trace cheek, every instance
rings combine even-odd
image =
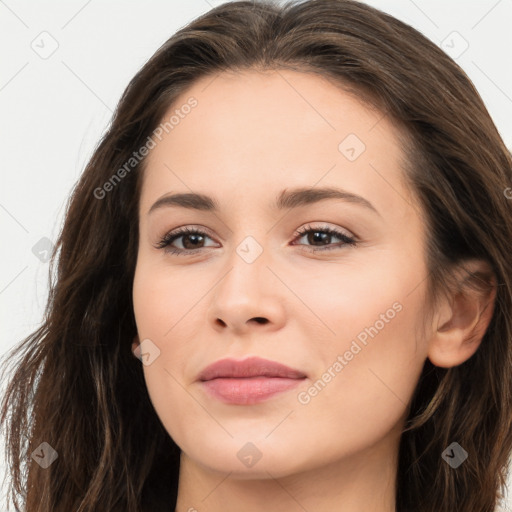
[[[350,450],[362,449],[368,439],[377,439],[383,436],[403,420],[426,358],[426,350],[418,339],[419,327],[423,309],[422,285],[411,293],[417,284],[416,273],[411,269],[394,267],[390,264],[385,275],[382,268],[364,273],[364,279],[346,275],[344,280],[331,283],[328,287],[330,302],[318,293],[312,296],[319,307],[318,313],[336,334],[324,337],[328,344],[319,344],[316,350],[321,355],[315,376],[307,389],[297,398],[302,408],[298,413],[298,421],[305,421],[317,418],[313,442],[336,435],[343,440],[339,448],[350,446]],[[376,279],[367,279],[370,274]]]
[[[152,363],[143,367],[148,388],[152,399],[157,399],[160,394],[166,395],[166,402],[181,390],[178,382],[186,385],[193,376],[191,365],[192,356],[201,350],[197,340],[201,339],[200,332],[205,329],[201,314],[205,291],[198,285],[197,272],[195,278],[192,271],[186,272],[181,269],[158,268],[153,265],[141,266],[135,275],[133,291],[134,312],[140,340],[152,340],[148,344],[157,354]]]
[[[184,435],[182,421],[177,421],[174,412],[178,403],[181,415],[188,417],[195,413],[188,409],[189,401],[182,385],[183,378],[178,370],[187,359],[186,349],[187,343],[171,343],[183,326],[181,322],[187,320],[186,313],[190,308],[194,287],[180,285],[179,273],[173,278],[166,277],[163,269],[139,260],[134,277],[133,292],[134,313],[140,341],[146,344],[152,354],[150,363],[143,366],[144,377],[149,396],[155,411],[171,437],[181,439]]]
[[[185,319],[188,314],[194,315],[193,306],[198,304],[205,291],[198,285],[199,281],[197,274],[177,269],[172,270],[167,266],[139,260],[134,277],[133,292],[134,313],[140,338],[149,338],[163,341],[171,338],[181,319]]]
[[[313,381],[298,400],[308,410],[305,415],[322,417],[327,412],[342,426],[347,424],[342,420],[347,414],[363,429],[370,427],[379,418],[388,418],[391,425],[400,418],[414,390],[426,357],[426,349],[419,340],[421,321],[423,317],[424,287],[420,277],[424,275],[421,262],[414,264],[404,258],[383,255],[377,259],[380,264],[340,267],[334,272],[330,268],[329,275],[316,275],[314,279],[303,280],[294,290],[307,304],[316,315],[308,315],[316,321],[305,328],[310,330],[306,336],[316,342],[310,353],[316,362]],[[352,424],[350,432],[358,432]]]
[[[287,276],[287,282],[293,283],[293,292],[307,308],[302,307],[297,301],[297,311],[290,311],[290,315],[301,319],[315,339],[321,338],[322,342],[312,347],[318,353],[334,350],[343,352],[349,349],[352,341],[357,338],[363,346],[369,346],[371,340],[383,339],[375,349],[384,348],[395,351],[413,347],[417,322],[422,315],[423,302],[421,280],[425,271],[420,261],[402,257],[390,251],[376,251],[366,257],[365,261],[349,260],[334,264],[317,263],[316,269],[312,264],[309,268],[300,267],[291,275]],[[301,316],[297,315],[301,307]]]

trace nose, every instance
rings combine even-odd
[[[255,330],[263,330],[267,332],[280,329],[284,323],[285,315],[285,307],[284,286],[276,276],[275,270],[269,268],[267,259],[263,253],[256,260],[249,263],[242,258],[235,252],[228,262],[228,270],[214,288],[210,297],[210,305],[208,311],[208,320],[218,332],[228,331],[232,334],[241,335],[248,334]]]

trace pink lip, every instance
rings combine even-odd
[[[291,389],[296,386],[307,377],[304,373],[276,362],[255,357],[251,357],[244,360],[225,359],[218,361],[207,367],[200,373],[197,379],[211,395],[226,403],[242,405],[248,405],[258,403],[267,399],[278,393]]]

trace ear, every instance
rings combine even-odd
[[[457,271],[457,277],[458,285],[456,290],[438,304],[434,317],[433,334],[428,345],[428,357],[435,366],[448,368],[460,365],[474,355],[481,343],[483,337],[490,323],[493,313],[496,294],[496,280],[489,264],[481,260],[473,260],[465,262]]]
[[[135,352],[136,350],[140,345],[140,340],[138,334],[134,337],[134,339],[132,343],[132,352],[135,357],[137,357],[137,352]]]

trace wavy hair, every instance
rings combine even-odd
[[[426,360],[400,441],[396,500],[397,512],[492,512],[503,494],[512,444],[512,201],[505,196],[512,185],[512,159],[476,89],[461,68],[438,47],[410,26],[376,9],[352,0],[314,0],[289,2],[280,6],[263,0],[226,2],[194,20],[166,41],[130,81],[119,102],[109,126],[75,186],[67,205],[65,219],[50,263],[49,294],[42,325],[6,355],[13,367],[1,408],[1,424],[5,430],[6,459],[10,467],[10,500],[27,512],[167,511],[176,504],[180,451],[159,420],[148,395],[140,362],[133,357],[130,345],[137,333],[132,300],[132,288],[138,243],[138,205],[144,158],[103,194],[98,192],[147,140],[173,102],[199,78],[225,71],[293,69],[327,78],[389,117],[405,135],[401,141],[407,161],[406,179],[417,196],[428,232],[428,285],[432,302],[452,285],[455,266],[475,257],[489,263],[497,285],[493,316],[478,351],[462,365],[443,369]],[[440,455],[453,441],[458,443],[470,454],[464,464],[453,470]],[[59,456],[47,469],[36,464],[34,456],[45,441]],[[470,275],[466,284],[477,281],[479,276]]]

